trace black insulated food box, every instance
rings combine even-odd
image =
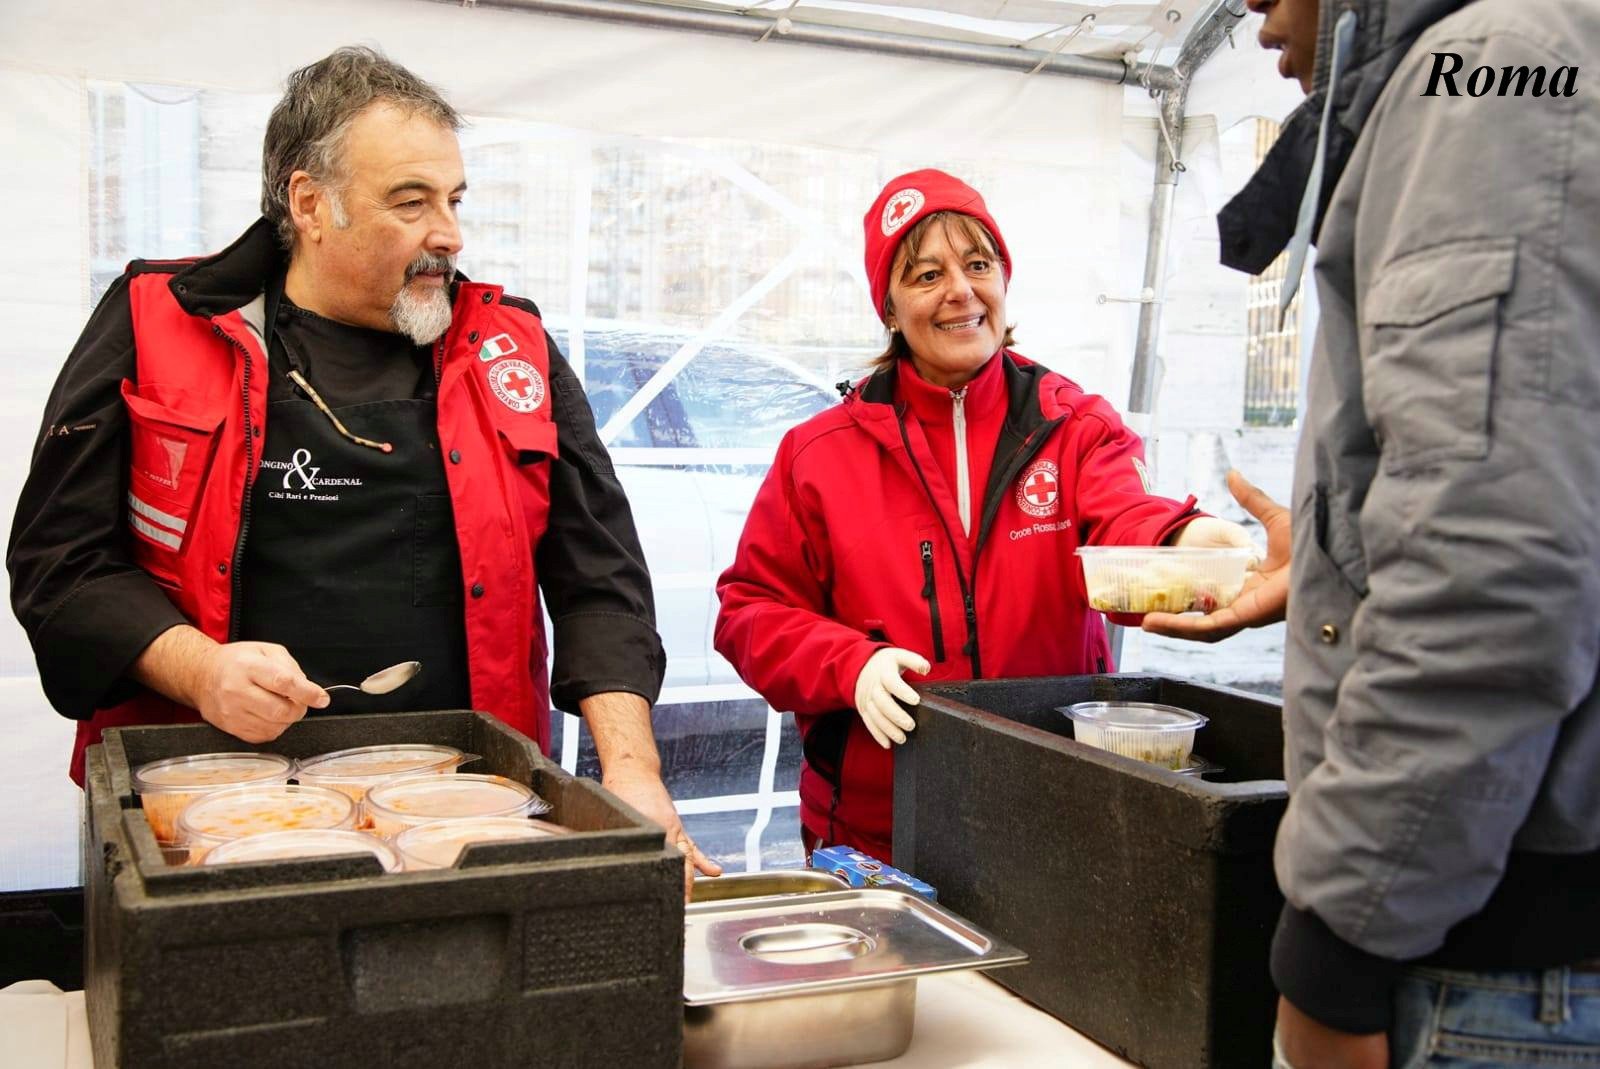
[[[937,887],[941,903],[1031,955],[1031,964],[994,973],[993,979],[1120,1055],[1151,1069],[1269,1065],[1276,995],[1267,970],[1270,942],[1282,903],[1272,869],[1272,842],[1286,804],[1281,703],[1258,695],[1158,676],[1130,674],[981,681],[923,686],[915,733],[895,754],[894,863]],[[1057,708],[1083,701],[1154,701],[1207,715],[1193,751],[1223,771],[1202,781],[1076,743],[1070,722]]]
[[[88,755],[84,870],[87,918],[85,988],[95,1065],[101,1069],[282,1069],[286,1067],[677,1067],[682,1054],[683,862],[659,828],[588,780],[573,778],[542,756],[534,742],[479,712],[448,711],[308,718],[262,749],[298,759],[348,747],[403,742],[445,744],[483,757],[465,771],[498,773],[528,785],[555,807],[547,818],[576,830],[571,836],[469,846],[456,868],[385,874],[374,857],[350,857],[192,868],[167,866],[131,788],[130,770],[148,761],[187,754],[252,748],[204,724],[114,729]]]

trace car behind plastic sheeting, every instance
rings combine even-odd
[[[717,606],[714,581],[733,557],[749,509],[782,436],[795,425],[840,401],[828,374],[818,368],[817,350],[719,342],[705,345],[668,380],[657,395],[607,442],[630,501],[652,575],[658,624],[667,651],[667,688],[738,683],[734,670],[711,647]],[[690,335],[622,328],[586,329],[582,359],[584,386],[598,426],[604,430],[615,415],[691,339]],[[551,331],[564,352],[572,354],[566,331]],[[673,451],[694,450],[675,463]],[[862,365],[868,354],[846,353]],[[856,377],[857,372],[840,371],[834,378]]]

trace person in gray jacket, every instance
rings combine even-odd
[[[1273,617],[1287,589],[1286,774],[1291,793],[1274,860],[1287,901],[1273,945],[1272,973],[1281,992],[1278,1064],[1310,1069],[1362,1066],[1600,1065],[1600,365],[1600,84],[1600,2],[1569,0],[1248,0],[1265,17],[1261,43],[1284,50],[1279,69],[1310,92],[1255,178],[1220,217],[1224,263],[1257,273],[1288,245],[1292,277],[1313,233],[1320,315],[1292,499],[1292,563],[1269,574],[1241,607],[1188,625],[1173,617],[1149,617],[1150,630],[1212,639]],[[1276,566],[1284,565],[1286,520],[1240,482],[1241,501],[1278,527]]]

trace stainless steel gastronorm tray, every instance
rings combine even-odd
[[[864,987],[958,969],[991,968],[1024,962],[1027,956],[936,904],[907,893],[887,889],[865,888],[804,895],[788,895],[709,902],[686,907],[684,1001],[693,1007]]]

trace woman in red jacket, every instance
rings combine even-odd
[[[978,192],[946,173],[924,169],[890,181],[865,216],[866,268],[875,308],[889,330],[889,347],[842,403],[788,432],[749,514],[734,563],[720,578],[715,646],[774,708],[795,712],[806,752],[799,790],[806,848],[842,842],[891,860],[892,743],[902,743],[915,722],[896,700],[917,704],[906,670],[932,681],[1112,671],[1103,618],[1089,607],[1074,548],[1080,545],[1249,544],[1243,529],[1148,492],[1141,444],[1107,402],[1012,351],[1004,303],[1011,266],[1005,242]]]

